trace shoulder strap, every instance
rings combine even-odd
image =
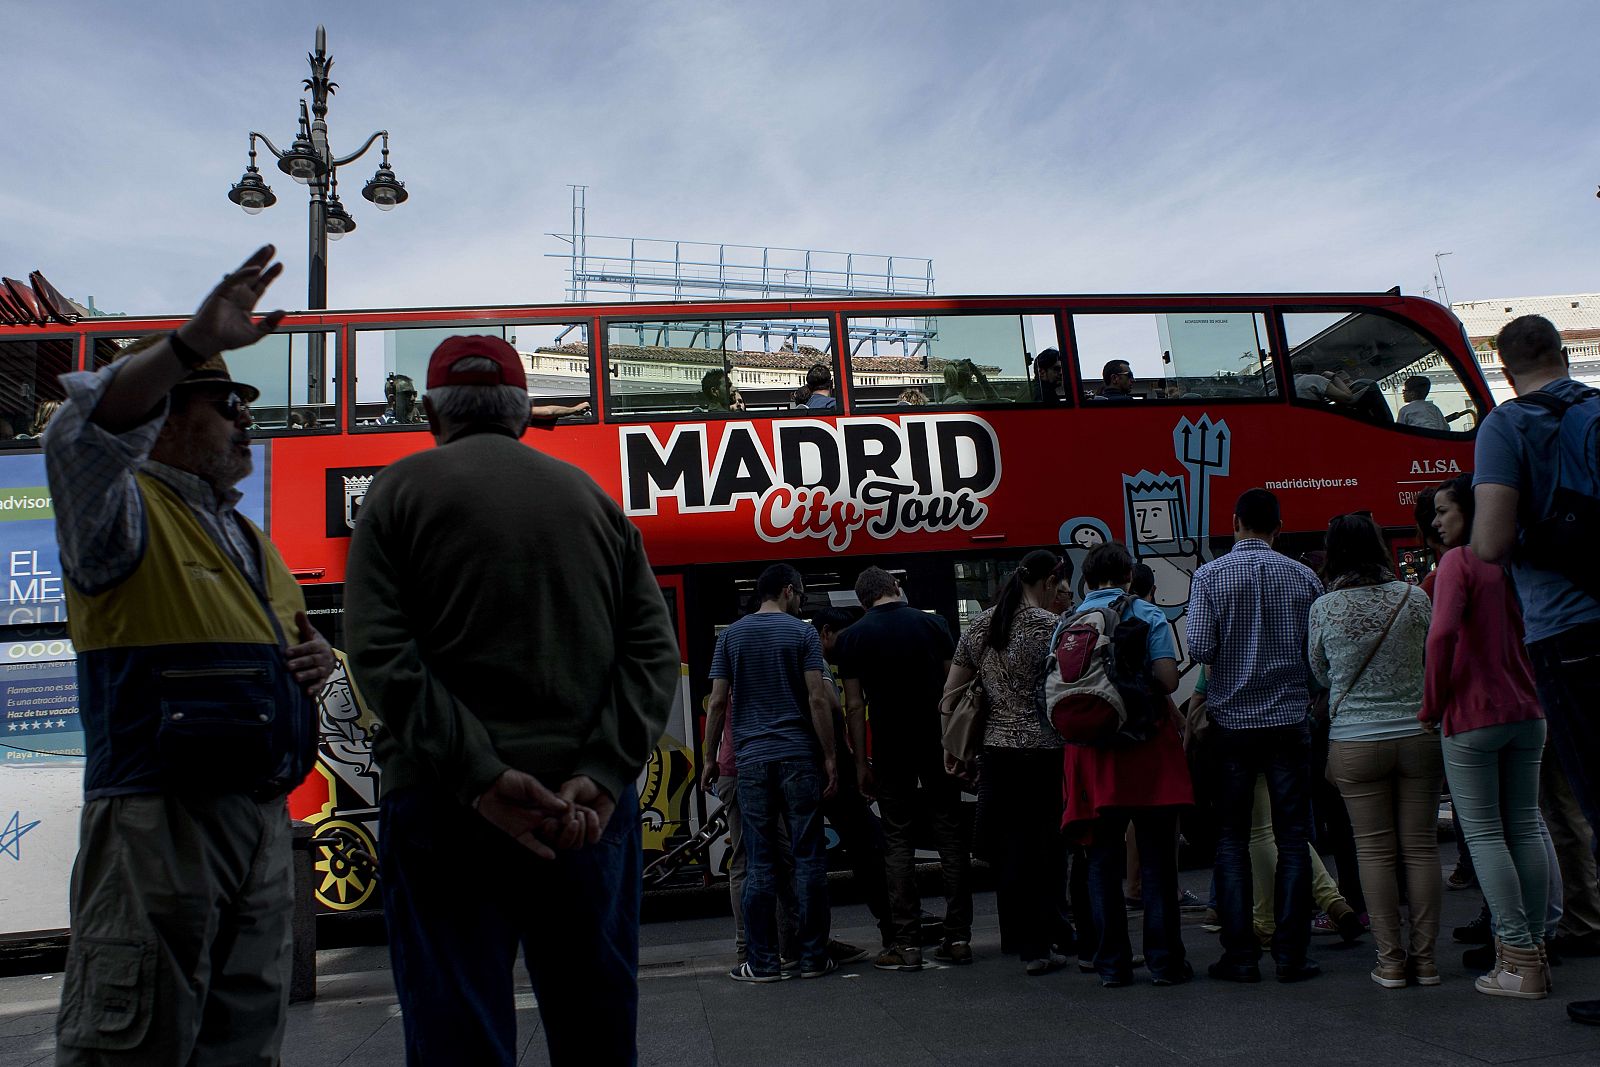
[[[1403,607],[1408,603],[1411,593],[1411,586],[1406,584],[1400,599],[1390,615],[1377,641],[1367,655],[1345,691],[1330,712],[1330,720],[1334,718],[1345,700],[1354,689],[1381,647]]]
[[[1558,416],[1564,415],[1572,406],[1600,396],[1600,389],[1585,386],[1569,399],[1564,399],[1542,389],[1515,398],[1513,402],[1543,409]]]

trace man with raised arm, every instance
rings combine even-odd
[[[511,1065],[518,1055],[512,972],[520,951],[530,972],[552,1064],[632,1063],[636,1054],[638,927],[642,891],[640,821],[634,784],[664,730],[679,677],[678,643],[638,531],[589,475],[521,443],[530,415],[525,373],[513,346],[494,336],[454,336],[430,356],[423,407],[437,446],[401,459],[375,476],[352,537],[346,588],[350,668],[381,724],[374,751],[382,772],[379,852],[381,883],[409,1063]]]
[[[312,767],[317,725],[312,699],[333,669],[333,652],[307,621],[300,588],[269,540],[236,512],[238,483],[251,472],[250,408],[259,391],[232,379],[221,353],[253,344],[274,331],[284,312],[253,318],[253,307],[281,269],[267,245],[221,282],[176,332],[150,337],[101,370],[62,376],[68,398],[51,420],[42,442],[57,522],[86,745],[85,798],[71,888],[72,937],[57,1024],[58,1064],[277,1064],[285,1023],[291,966],[293,887],[287,796]]]

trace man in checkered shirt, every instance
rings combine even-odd
[[[1223,958],[1209,969],[1213,979],[1259,983],[1261,948],[1253,929],[1249,841],[1255,781],[1264,772],[1269,787],[1278,852],[1273,952],[1279,982],[1301,981],[1321,974],[1317,963],[1307,959],[1312,913],[1310,851],[1310,750],[1308,669],[1306,655],[1309,610],[1323,588],[1314,572],[1272,548],[1281,526],[1278,500],[1265,489],[1247,490],[1234,508],[1234,550],[1200,568],[1194,575],[1188,607],[1187,637],[1193,659],[1208,666],[1207,707],[1216,726],[1221,818],[1215,873]]]

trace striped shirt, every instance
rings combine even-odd
[[[1225,729],[1250,729],[1299,724],[1305,720],[1309,703],[1307,641],[1311,605],[1322,592],[1321,582],[1310,568],[1273,550],[1264,540],[1243,537],[1229,553],[1200,567],[1193,576],[1188,606],[1186,637],[1193,660],[1210,666],[1206,700],[1213,719]]]
[[[791,758],[819,759],[821,752],[811,720],[806,671],[828,672],[820,639],[814,627],[782,612],[756,612],[733,623],[717,639],[710,674],[713,680],[727,680],[731,684],[730,716],[735,762],[741,774],[762,763]]]
[[[208,534],[255,585],[261,584],[256,545],[237,520],[235,508],[242,495],[233,488],[217,490],[198,476],[148,459],[169,411],[165,400],[154,417],[121,434],[114,434],[89,419],[122,363],[113,363],[94,372],[79,372],[60,376],[68,397],[52,418],[42,440],[56,520],[56,529],[64,575],[84,592],[102,591],[129,576],[143,555],[145,533],[143,504],[135,476],[139,470],[158,478],[178,494]]]

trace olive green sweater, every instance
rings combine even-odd
[[[376,475],[361,511],[351,543],[345,594],[348,653],[354,677],[381,724],[374,747],[385,794],[415,784],[441,785],[469,804],[507,767],[531,773],[553,789],[572,776],[586,773],[614,797],[635,780],[663,732],[679,677],[679,646],[637,530],[610,498],[582,471],[524,445],[504,432],[488,430],[459,435],[447,443],[401,460]]]

